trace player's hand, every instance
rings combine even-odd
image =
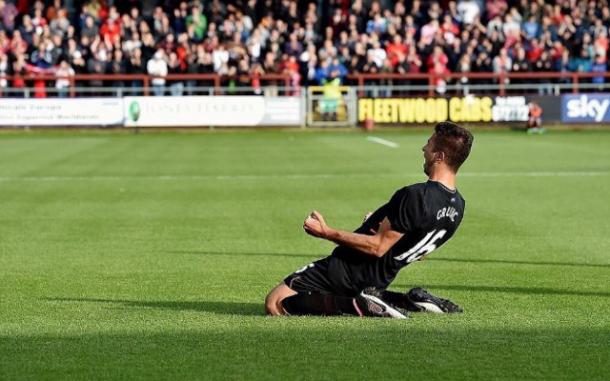
[[[321,238],[325,238],[328,230],[328,227],[322,215],[318,212],[314,210],[304,221],[303,228],[305,232],[313,236]]]

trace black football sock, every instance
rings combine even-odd
[[[356,302],[355,298],[330,294],[312,293],[300,293],[286,298],[282,301],[282,305],[288,314],[293,315],[307,315],[330,316],[350,315],[355,316],[363,316],[362,308]]]

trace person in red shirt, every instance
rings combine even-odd
[[[445,93],[446,89],[446,75],[450,73],[450,71],[447,66],[448,62],[448,58],[440,46],[435,46],[433,52],[428,59],[427,62],[428,71],[436,75],[434,79],[434,84],[436,87],[436,91],[441,94]]]
[[[121,31],[120,23],[110,18],[108,18],[105,23],[101,26],[100,33],[104,41],[108,41],[112,44],[116,41],[120,41]]]
[[[395,34],[392,42],[387,44],[386,48],[387,56],[391,63],[394,68],[398,63],[400,55],[406,56],[408,52],[407,46],[403,43],[402,38],[400,34]]]

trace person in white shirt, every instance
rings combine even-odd
[[[58,97],[65,98],[68,94],[68,90],[70,86],[71,78],[76,74],[74,70],[65,59],[60,62],[59,68],[56,69],[55,74],[57,78],[55,85],[57,92]]]
[[[147,63],[147,71],[149,75],[155,76],[151,81],[153,92],[155,96],[160,96],[164,95],[165,85],[166,80],[165,79],[168,73],[168,66],[165,60],[165,54],[162,49],[158,49],[154,55]]]
[[[481,14],[481,10],[479,4],[474,0],[460,0],[457,6],[457,10],[461,17],[464,24],[469,25],[473,23],[476,17]]]

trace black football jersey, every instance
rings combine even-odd
[[[385,288],[393,281],[400,269],[429,254],[452,237],[464,216],[465,202],[457,190],[452,190],[437,182],[430,180],[424,183],[413,184],[397,191],[388,202],[375,211],[355,232],[361,234],[374,235],[384,218],[388,218],[393,230],[405,234],[381,257],[375,257],[346,246],[338,245],[333,252],[329,265],[329,272],[332,278],[331,282],[340,290],[347,292],[358,292],[364,288],[370,286]]]

